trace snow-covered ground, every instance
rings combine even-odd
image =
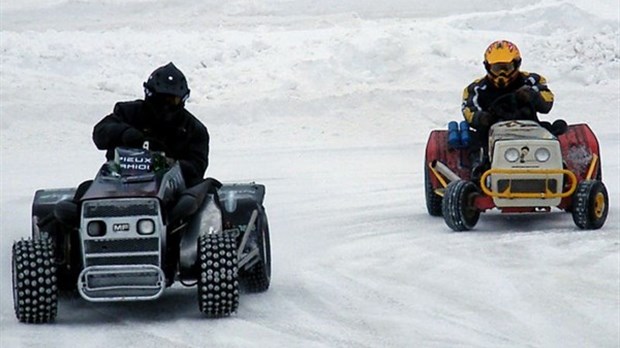
[[[180,0],[2,0],[0,7],[0,347],[456,347],[618,347],[620,343],[620,17],[618,1],[605,0],[452,0],[438,1],[400,0],[277,0],[186,1]],[[172,60],[188,77],[192,94],[187,107],[208,126],[211,136],[211,162],[207,174],[227,182],[256,181],[267,185],[266,203],[272,235],[273,274],[271,290],[260,295],[242,294],[238,314],[223,320],[207,320],[198,313],[195,289],[176,286],[154,302],[93,304],[77,298],[62,298],[54,325],[23,325],[14,318],[11,290],[10,252],[13,241],[30,234],[30,204],[37,188],[70,187],[93,176],[104,157],[91,142],[92,126],[110,111],[116,101],[142,97],[142,82],[154,68]],[[553,112],[544,118],[589,123],[600,139],[605,183],[611,196],[609,218],[601,231],[579,231],[567,213],[520,216],[484,214],[474,232],[452,233],[442,220],[427,215],[423,195],[423,153],[428,132],[460,118],[461,89],[483,73],[482,54],[489,42],[505,38],[517,43],[523,55],[523,69],[543,74],[557,97]]]

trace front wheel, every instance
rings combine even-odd
[[[478,188],[472,182],[463,180],[452,181],[447,187],[442,202],[442,214],[447,225],[454,231],[463,231],[470,230],[478,223],[480,212],[474,205],[474,199],[479,193]]]
[[[47,323],[53,321],[57,315],[58,293],[56,270],[54,262],[54,245],[49,239],[42,239],[36,240],[28,239],[18,241],[13,244],[12,255],[12,271],[14,308],[17,319],[21,322],[30,323]]]
[[[236,243],[234,238],[225,234],[217,234],[215,235],[204,235],[199,238],[198,243],[198,256],[199,274],[197,283],[199,307],[200,311],[210,317],[222,317],[229,316],[237,310],[239,302],[238,261],[237,256]]]
[[[579,183],[573,197],[572,214],[574,222],[579,228],[591,230],[601,228],[605,223],[608,213],[609,206],[608,195],[605,185],[600,180],[588,180]]]

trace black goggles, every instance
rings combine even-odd
[[[179,106],[184,100],[185,99],[178,96],[177,96],[169,94],[154,94],[148,98],[154,103],[154,104],[164,106]]]
[[[502,75],[506,76],[512,74],[516,69],[516,65],[512,62],[508,62],[510,63],[494,63],[489,65],[489,72],[492,74],[497,76]]]

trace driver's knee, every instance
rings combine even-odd
[[[78,227],[79,221],[79,206],[77,202],[72,199],[66,199],[58,202],[54,205],[53,211],[53,215],[56,221],[58,221],[65,225],[73,227]]]
[[[74,201],[77,202],[82,198],[88,189],[89,189],[93,182],[93,180],[88,180],[83,182],[77,187],[77,188],[73,198]]]

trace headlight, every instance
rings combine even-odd
[[[536,150],[535,155],[536,160],[540,162],[545,162],[549,160],[551,156],[550,151],[546,148],[540,148]]]
[[[504,154],[504,158],[509,162],[516,162],[520,157],[520,152],[515,148],[510,148],[506,150]]]
[[[92,221],[88,223],[87,228],[87,234],[92,237],[97,237],[102,236],[106,234],[106,226],[104,222],[102,221]]]
[[[137,232],[142,235],[147,235],[152,234],[155,230],[155,225],[153,221],[154,220],[146,219],[142,219],[138,221],[137,228]]]

